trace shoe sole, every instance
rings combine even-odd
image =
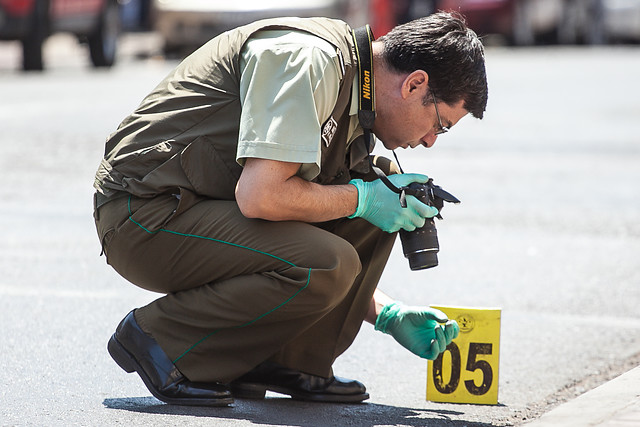
[[[300,391],[278,386],[254,383],[231,384],[231,391],[235,398],[254,399],[265,399],[266,391],[270,391],[282,394],[289,395],[292,399],[299,400],[316,402],[339,403],[359,403],[369,398],[369,393],[349,395],[327,394],[315,393]]]
[[[187,398],[174,398],[163,395],[154,387],[149,377],[134,357],[124,347],[116,338],[114,334],[108,342],[107,350],[113,359],[125,372],[130,373],[137,372],[152,395],[158,399],[166,403],[176,405],[201,406],[227,406],[234,401],[232,397],[215,399]]]

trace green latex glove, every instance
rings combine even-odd
[[[366,182],[359,179],[354,179],[349,182],[358,189],[358,204],[356,212],[348,218],[361,217],[386,232],[395,232],[401,229],[412,231],[423,226],[426,218],[431,218],[438,214],[438,210],[421,202],[413,196],[406,196],[407,208],[400,206],[399,195],[390,190],[380,179],[370,182]],[[420,174],[395,174],[388,177],[395,186],[402,187],[414,182],[424,183],[428,182],[428,177]]]
[[[375,325],[375,329],[392,336],[403,346],[420,357],[432,360],[436,359],[459,333],[459,326],[455,320],[448,320],[447,316],[442,311],[426,307],[410,307],[398,302],[394,302],[385,306],[378,316]]]

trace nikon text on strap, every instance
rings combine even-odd
[[[358,118],[363,129],[370,132],[373,126],[375,118],[375,95],[373,73],[373,55],[371,45],[374,39],[373,33],[368,24],[366,26],[355,29],[352,33],[356,49],[356,55],[358,60],[359,78],[359,103]]]

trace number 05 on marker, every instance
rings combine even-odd
[[[428,361],[427,388],[427,400],[437,402],[467,403],[478,404],[498,404],[498,383],[499,361],[500,327],[501,310],[497,308],[486,309],[439,306],[431,306],[443,311],[451,319],[455,319],[460,327],[460,334],[435,361]]]

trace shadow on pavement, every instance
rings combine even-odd
[[[169,405],[163,403],[152,397],[134,397],[130,398],[109,398],[104,400],[103,405],[107,408],[147,414],[178,415],[197,417],[207,417],[228,420],[248,421],[255,424],[282,426],[307,427],[323,425],[375,426],[379,425],[416,426],[442,425],[453,426],[487,427],[492,424],[476,423],[452,418],[462,416],[463,412],[447,410],[438,410],[398,407],[372,403],[352,404],[330,404],[296,401],[289,398],[268,398],[261,400],[237,400],[231,407],[196,407]]]

